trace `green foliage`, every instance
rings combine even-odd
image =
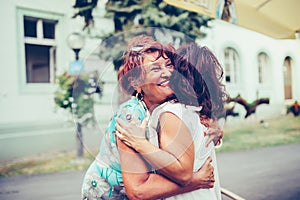
[[[115,27],[115,32],[105,36],[101,36],[103,39],[102,47],[99,53],[100,58],[106,60],[112,60],[117,71],[122,62],[121,57],[126,48],[129,39],[138,34],[146,33],[155,37],[159,40],[162,38],[165,39],[172,29],[172,38],[170,42],[174,43],[176,41],[180,43],[206,36],[200,30],[200,26],[206,26],[210,18],[185,10],[167,4],[161,0],[108,0],[106,6],[106,17],[113,19]],[[144,29],[151,27],[159,28],[159,32],[160,38],[157,38],[155,33],[153,33],[154,29]]]
[[[81,74],[78,76],[72,76],[65,72],[58,76],[57,79],[58,88],[55,94],[54,100],[56,105],[61,108],[68,110],[73,116],[73,117],[77,123],[84,125],[90,124],[94,125],[95,121],[94,114],[94,94],[97,93],[101,96],[102,92],[102,83],[97,84],[97,76],[94,74]]]
[[[100,50],[98,54],[101,59],[108,61],[113,61],[116,71],[122,63],[122,57],[129,39],[138,34],[146,33],[153,36],[158,40],[168,38],[171,29],[172,31],[172,41],[167,42],[180,43],[190,40],[194,40],[205,36],[206,35],[199,30],[202,25],[207,27],[207,23],[210,19],[209,17],[200,15],[199,14],[182,9],[167,4],[162,0],[108,0],[106,4],[106,18],[111,18],[114,22],[114,32],[106,35],[101,35],[95,36],[103,39]],[[90,21],[92,20],[91,11],[97,4],[97,0],[93,0],[89,3],[83,0],[77,0],[74,6],[78,11],[74,16],[80,15],[85,17],[85,27],[89,27]],[[151,31],[143,29],[151,27],[159,28],[159,34],[160,38],[157,38],[153,32],[153,28]]]
[[[200,26],[207,26],[207,22],[211,19],[205,16],[169,5],[161,0],[152,0],[154,1],[146,0],[109,0],[106,5],[107,17],[113,18],[115,25],[115,32],[126,31],[136,27],[153,27],[166,28],[183,33],[184,34],[193,39],[205,36],[200,31]]]
[[[88,27],[92,24],[93,24],[93,20],[92,11],[96,6],[98,2],[98,0],[93,0],[89,1],[85,0],[76,0],[74,5],[73,8],[77,9],[77,11],[73,16],[72,18],[77,18],[75,17],[79,16],[83,17],[85,22],[85,26],[84,26],[83,30]]]

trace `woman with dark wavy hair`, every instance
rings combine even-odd
[[[206,127],[201,124],[199,119],[215,119],[223,110],[223,106],[226,95],[221,80],[223,76],[223,70],[213,53],[206,47],[200,47],[195,44],[189,44],[178,49],[177,53],[171,57],[175,65],[175,69],[169,79],[163,83],[168,82],[167,85],[171,88],[173,92],[168,101],[156,107],[151,113],[149,128],[148,127],[152,141],[147,139],[146,128],[145,124],[138,126],[133,123],[126,123],[121,119],[117,119],[117,123],[118,137],[127,145],[131,147],[141,155],[150,165],[155,167],[155,171],[166,176],[175,182],[183,185],[189,182],[192,172],[200,168],[208,157],[212,157],[212,164],[214,167],[214,177],[216,181],[213,188],[196,190],[191,192],[170,197],[170,199],[204,199],[208,200],[221,199],[221,194],[214,147],[214,142],[208,142],[209,138],[204,133]],[[125,171],[123,177],[126,190],[128,195],[131,193],[135,194],[135,186],[131,181],[131,175]],[[144,91],[148,84],[146,76],[146,82],[138,90]],[[130,159],[121,160],[122,168]]]
[[[168,85],[171,74],[174,70],[174,66],[169,58],[173,56],[175,51],[171,45],[164,45],[154,40],[148,36],[142,35],[132,39],[124,56],[124,63],[119,70],[118,77],[121,88],[128,94],[133,95],[130,99],[121,105],[113,117],[107,129],[100,148],[100,151],[95,160],[90,166],[86,173],[83,183],[82,190],[82,199],[129,199],[154,199],[168,197],[178,194],[184,193],[203,188],[210,188],[214,185],[213,168],[210,164],[211,159],[207,159],[202,168],[194,173],[188,174],[187,178],[189,182],[183,185],[160,174],[154,173],[155,168],[150,165],[143,159],[131,148],[126,145],[115,136],[116,129],[115,127],[117,117],[139,125],[148,116],[148,110],[151,112],[155,107],[173,97],[173,92]],[[147,138],[153,143],[158,142],[157,137],[147,134]],[[124,184],[126,189],[126,194],[124,188]],[[193,165],[189,163],[189,167]]]
[[[173,82],[171,86],[174,91],[175,95],[182,97],[179,102],[189,105],[196,105],[198,104],[202,106],[202,108],[199,114],[203,117],[215,119],[219,117],[222,113],[224,108],[224,102],[228,95],[224,92],[226,87],[222,84],[223,73],[223,69],[214,54],[206,47],[199,47],[196,43],[192,43],[181,46],[176,52],[174,59],[175,67],[178,73],[174,73],[172,77]],[[193,93],[182,86],[186,84],[175,84],[179,82],[177,81],[189,82],[188,85],[192,84],[193,88]],[[177,75],[185,77],[183,78],[177,77],[179,76]]]

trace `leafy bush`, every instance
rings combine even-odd
[[[54,100],[56,105],[61,108],[68,110],[72,114],[74,119],[76,123],[83,125],[89,125],[87,124],[95,125],[94,110],[94,94],[102,95],[103,86],[102,88],[103,83],[98,81],[97,73],[93,73],[89,74],[85,73],[75,76],[68,74],[68,72],[64,72],[64,73],[58,76],[57,79],[58,89],[56,90]]]

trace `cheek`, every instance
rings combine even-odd
[[[149,74],[149,76],[148,74],[144,80],[144,84],[156,84],[158,82],[159,78],[159,76],[155,74]]]

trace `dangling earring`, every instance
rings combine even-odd
[[[139,100],[143,100],[143,92],[141,90],[140,92],[136,91],[136,96],[135,94],[136,98],[138,98]]]
[[[137,86],[136,91],[135,97],[140,100],[143,100],[143,92],[141,88],[139,86],[138,88]]]

